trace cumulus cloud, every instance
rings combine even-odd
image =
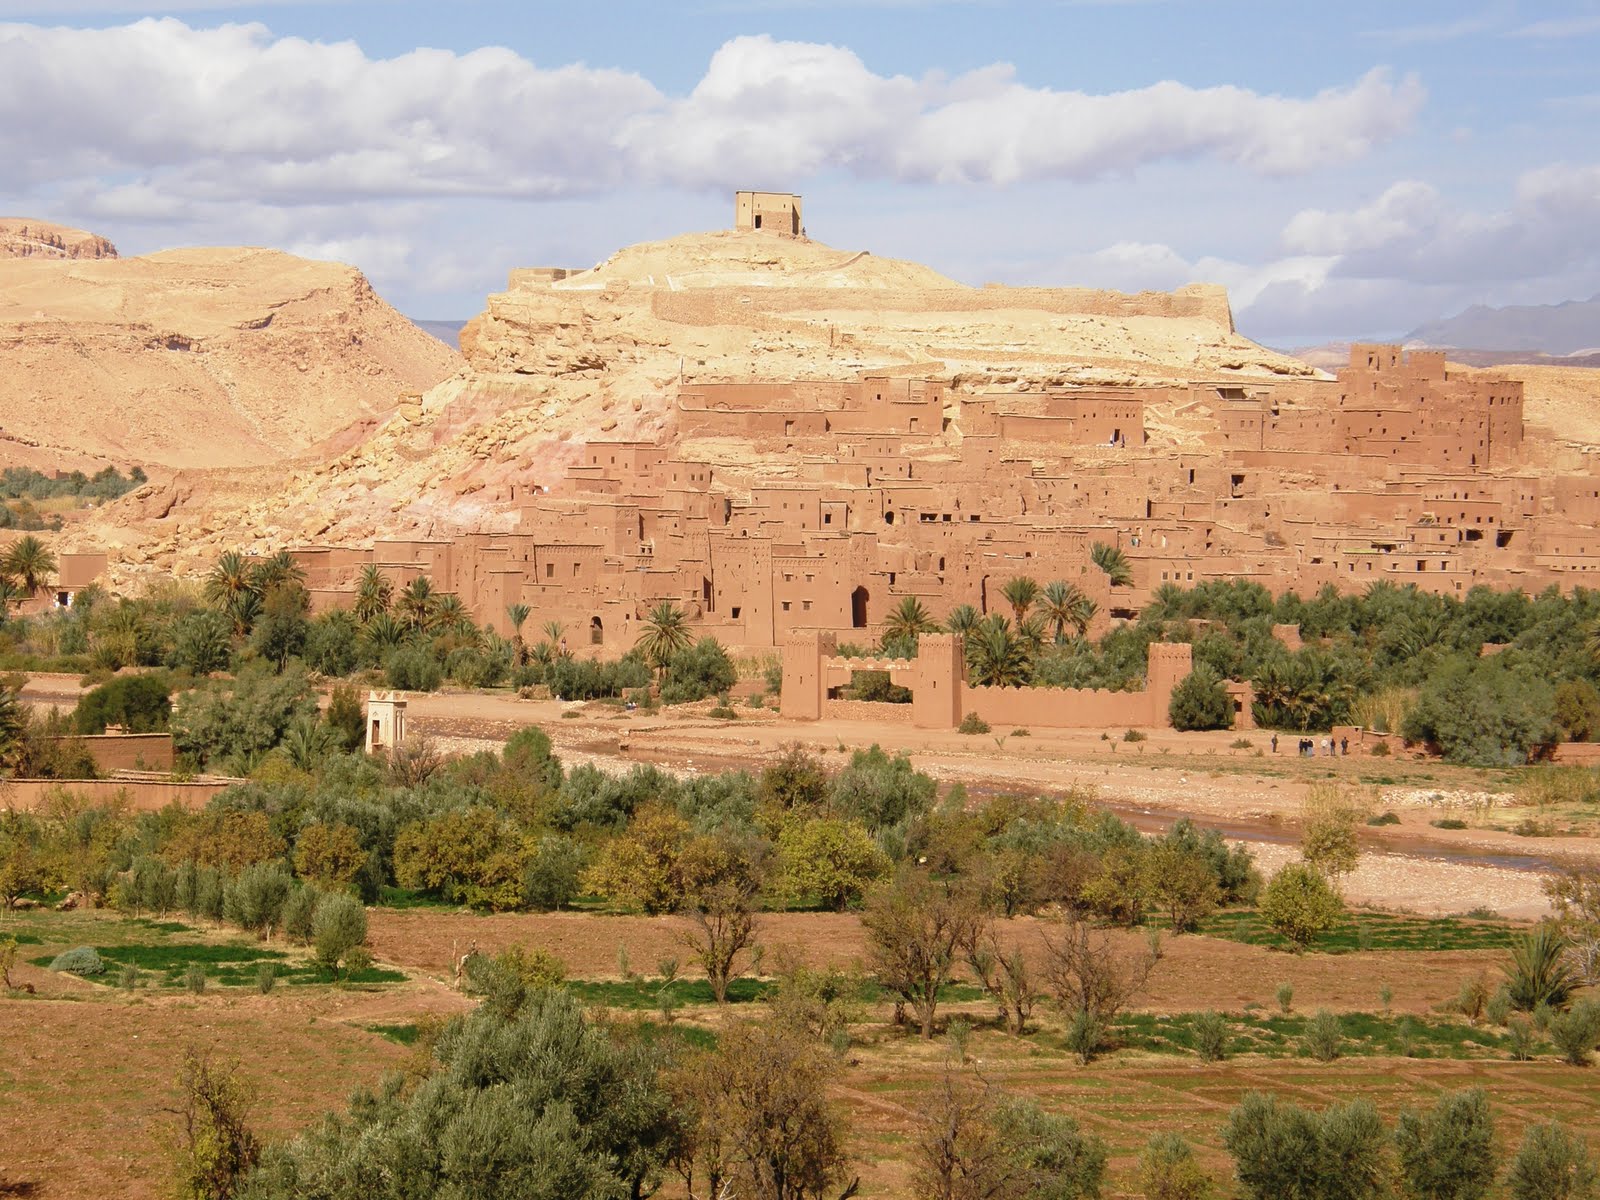
[[[0,25],[0,185],[14,193],[92,179],[121,190],[120,204],[149,205],[151,189],[203,201],[262,196],[284,204],[367,197],[472,196],[560,197],[649,184],[708,187],[755,179],[786,187],[822,171],[845,171],[865,179],[1005,184],[1048,179],[1089,179],[1165,160],[1207,158],[1265,174],[1293,174],[1356,157],[1407,128],[1424,100],[1420,83],[1375,70],[1352,83],[1304,97],[1265,95],[1238,87],[1192,88],[1172,81],[1105,96],[1027,86],[1004,64],[951,78],[880,75],[845,48],[748,36],[724,44],[688,96],[668,97],[638,73],[582,65],[542,67],[503,47],[460,53],[421,49],[389,59],[370,59],[358,45],[275,37],[259,23],[198,30],[170,17],[103,30]]]

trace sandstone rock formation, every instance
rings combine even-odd
[[[381,301],[358,270],[261,249],[187,249],[121,260],[104,240],[31,222],[10,222],[9,244],[44,249],[24,257],[0,257],[0,350],[7,367],[6,403],[0,414],[0,463],[80,465],[85,456],[126,466],[235,469],[281,461],[337,436],[354,423],[386,417],[406,393],[418,393],[458,370],[460,358]]]
[[[24,218],[0,218],[0,259],[39,257],[53,259],[114,259],[119,256],[116,249],[106,238],[84,231]]]

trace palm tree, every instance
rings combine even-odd
[[[0,624],[4,623],[9,613],[10,607],[26,598],[18,584],[8,575],[0,574]]]
[[[260,615],[263,607],[261,594],[250,588],[235,593],[224,602],[223,611],[232,621],[236,636],[242,637],[249,633],[256,620]]]
[[[17,693],[0,686],[0,765],[11,766],[21,748],[27,719],[25,711],[18,700]]]
[[[1097,542],[1092,545],[1090,557],[1094,564],[1106,574],[1113,586],[1128,586],[1133,582],[1131,567],[1123,551],[1118,548],[1102,543]]]
[[[1039,586],[1032,578],[1021,576],[1016,576],[1009,580],[1001,589],[1001,594],[1011,604],[1018,626],[1025,619],[1028,611],[1039,596]]]
[[[1084,637],[1089,626],[1098,612],[1098,603],[1086,594],[1080,591],[1072,609],[1072,623],[1074,627],[1076,637],[1080,638]]]
[[[272,589],[294,584],[303,586],[306,578],[305,571],[287,550],[280,550],[255,565],[251,572],[251,587],[263,596]]]
[[[13,544],[0,563],[0,569],[18,580],[28,595],[35,594],[47,577],[57,569],[57,561],[41,540],[31,534],[23,537]]]
[[[558,620],[550,619],[543,624],[542,629],[549,643],[554,647],[561,647],[565,634],[564,624]]]
[[[393,581],[379,570],[375,564],[370,563],[363,566],[357,588],[354,610],[358,620],[364,624],[379,614],[387,612],[393,599]]]
[[[1016,635],[1027,649],[1030,659],[1036,657],[1044,642],[1048,629],[1047,620],[1040,614],[1034,612],[1016,626]]]
[[[1043,589],[1041,603],[1042,614],[1049,625],[1053,627],[1055,643],[1060,644],[1065,640],[1065,630],[1070,624],[1077,629],[1082,603],[1093,603],[1076,585],[1057,580],[1050,583]]]
[[[207,600],[220,609],[227,611],[236,597],[242,593],[252,590],[252,573],[248,562],[244,556],[236,551],[227,551],[222,554],[206,578],[205,593]]]
[[[903,598],[898,606],[889,615],[884,625],[883,642],[898,641],[914,642],[921,634],[935,632],[938,628],[919,599],[912,595]]]
[[[438,597],[434,611],[435,625],[441,629],[463,631],[474,625],[464,604],[458,595],[450,593]]]
[[[645,619],[636,646],[647,661],[659,670],[664,670],[669,660],[694,642],[686,623],[686,614],[670,602],[662,602],[653,609]]]
[[[981,622],[981,615],[975,607],[969,604],[963,604],[953,608],[946,618],[945,627],[950,633],[965,637]]]
[[[529,618],[531,610],[527,604],[518,602],[507,605],[506,614],[514,629],[515,662],[519,665],[527,665],[527,650],[522,631],[523,626]]]
[[[397,614],[411,628],[421,631],[431,630],[435,622],[438,599],[428,576],[419,576],[403,589],[395,606]]]
[[[971,683],[976,686],[1020,687],[1030,679],[1032,666],[1024,640],[1013,634],[1010,624],[1004,617],[993,615],[974,627],[966,643],[967,664]]]
[[[410,629],[388,612],[380,612],[365,624],[362,636],[379,657],[404,644],[410,636]]]

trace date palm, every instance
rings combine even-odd
[[[978,625],[982,618],[977,609],[968,603],[954,607],[947,616],[944,629],[953,634],[965,637]]]
[[[264,596],[273,589],[293,585],[303,586],[306,578],[304,569],[287,550],[280,550],[255,564],[250,573],[250,582],[252,589]]]
[[[507,606],[506,615],[513,627],[514,633],[513,640],[515,660],[518,665],[527,665],[527,648],[522,631],[523,627],[530,615],[531,610],[527,604],[517,602]]]
[[[8,575],[0,574],[0,624],[4,623],[12,606],[19,603],[26,598],[19,584]]]
[[[207,600],[226,613],[236,596],[252,590],[252,570],[245,556],[236,551],[226,551],[219,558],[207,576],[204,591]]]
[[[906,596],[889,615],[884,626],[883,641],[915,641],[921,634],[934,632],[939,628],[917,596]]]
[[[357,586],[354,610],[358,620],[365,624],[381,613],[387,613],[393,600],[394,582],[374,564],[369,563],[363,566]]]
[[[1131,566],[1122,549],[1097,542],[1091,546],[1091,561],[1105,573],[1113,586],[1129,586],[1133,581]]]
[[[653,609],[645,619],[636,645],[647,662],[662,671],[673,657],[693,644],[693,637],[687,626],[686,613],[670,602],[662,602]]]
[[[431,630],[435,623],[439,598],[435,592],[431,580],[426,576],[417,576],[402,590],[395,606],[397,616],[412,629],[425,632]]]
[[[972,631],[966,642],[966,650],[969,680],[975,686],[1020,687],[1031,678],[1032,666],[1026,642],[1014,632],[1005,617],[994,615],[979,623]]]
[[[1016,622],[1019,626],[1025,619],[1028,612],[1039,596],[1039,585],[1031,577],[1017,576],[1009,580],[1001,589],[1001,594],[1012,606]]]
[[[405,643],[411,634],[409,628],[389,612],[380,612],[365,624],[361,635],[377,657],[381,658],[389,652]]]
[[[1065,639],[1065,631],[1070,625],[1077,636],[1082,636],[1097,610],[1096,603],[1074,584],[1058,580],[1050,583],[1044,588],[1040,604],[1043,617],[1053,629],[1055,642],[1060,645]]]
[[[438,599],[434,611],[435,625],[438,629],[464,632],[469,628],[473,628],[471,617],[460,597],[454,593],[441,595]]]
[[[0,571],[15,578],[29,595],[35,594],[48,577],[57,570],[57,560],[40,539],[30,534],[23,537],[11,546],[0,563]]]

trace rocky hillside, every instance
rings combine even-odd
[[[387,417],[406,393],[417,394],[457,371],[461,359],[381,301],[358,270],[258,249],[190,249],[125,259],[36,255],[0,259],[0,352],[6,365],[6,401],[0,412],[0,462],[27,460],[32,466],[84,456],[144,467],[197,468],[257,466],[295,456],[360,422]],[[58,238],[68,249],[83,243]]]

